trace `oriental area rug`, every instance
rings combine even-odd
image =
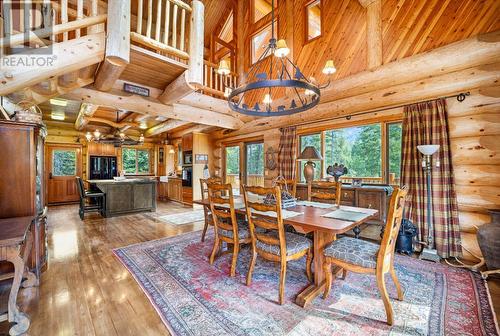
[[[288,263],[286,282],[286,302],[281,306],[277,304],[279,284],[279,265],[257,258],[252,286],[245,286],[245,280],[250,258],[249,248],[245,248],[240,252],[236,276],[229,278],[230,254],[222,255],[212,266],[207,261],[212,248],[213,234],[208,236],[204,243],[200,243],[200,232],[195,232],[134,245],[114,250],[115,255],[131,273],[144,291],[170,332],[175,335],[416,335],[498,335],[498,328],[491,307],[488,291],[483,280],[473,272],[402,256],[395,257],[396,272],[404,289],[405,295],[404,301],[397,301],[395,288],[389,275],[386,279],[396,321],[392,327],[385,323],[386,316],[374,276],[349,273],[345,280],[335,279],[329,299],[324,300],[320,296],[306,309],[300,307],[293,302],[296,295],[308,285],[305,270],[305,260]]]

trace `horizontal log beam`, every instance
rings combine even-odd
[[[89,104],[85,103],[82,103],[76,120],[75,123],[75,129],[80,130],[81,130],[88,124],[89,120],[88,118],[91,118],[97,110],[98,109],[98,105]]]
[[[53,50],[52,55],[43,55],[46,51],[42,49],[36,49],[25,54],[21,55],[13,55],[5,56],[2,64],[8,64],[2,69],[4,74],[9,74],[0,83],[0,95],[3,96],[36,84],[49,79],[52,77],[59,76],[76,71],[82,68],[101,62],[104,57],[105,37],[104,33],[98,33],[72,40],[55,44],[52,46]],[[33,58],[41,57],[46,60],[42,66],[36,63],[31,66],[19,66],[19,59]]]
[[[187,78],[187,70],[177,78],[169,84],[167,86],[162,94],[158,98],[162,103],[167,104],[172,104],[187,96],[195,91],[194,87],[188,83]]]
[[[384,108],[394,107],[400,105],[415,103],[424,100],[432,99],[458,93],[467,90],[495,85],[500,81],[500,63],[493,64],[476,67],[418,81],[395,86],[355,96],[320,104],[315,108],[308,111],[289,116],[260,118],[246,124],[239,131],[228,132],[227,137],[242,134],[264,131],[268,129],[314,121],[321,120]]]
[[[144,134],[145,137],[151,137],[162,133],[167,132],[178,127],[184,126],[190,123],[180,120],[169,120],[162,123],[152,127],[147,130]]]
[[[339,80],[333,81],[329,87],[321,92],[321,102],[323,103],[386,88],[390,86],[413,82],[431,77],[435,77],[448,73],[490,63],[500,62],[500,31],[490,33],[481,34],[471,38],[453,43],[430,51],[385,64],[371,71],[365,71]]]
[[[85,117],[86,120],[87,118],[87,122],[91,122],[102,123],[110,126],[114,128],[120,129],[126,126],[131,127],[139,127],[139,123],[129,122],[115,122],[104,118],[92,117]]]
[[[89,87],[87,88],[81,88],[65,95],[64,98],[105,106],[132,111],[151,116],[162,116],[171,119],[175,119],[202,124],[221,127],[231,129],[236,129],[242,127],[242,122],[238,119],[232,116],[194,107],[178,104],[170,105],[166,105],[154,98],[147,98],[113,89],[109,92],[102,92]]]

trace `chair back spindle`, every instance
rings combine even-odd
[[[254,242],[259,241],[265,244],[279,246],[282,258],[286,258],[286,248],[285,233],[281,208],[281,188],[278,186],[268,188],[264,187],[254,187],[244,185],[243,188],[248,221],[252,238]],[[256,196],[263,199],[270,194],[273,195],[276,201],[275,204],[264,204],[264,202],[258,202],[253,199]],[[269,212],[267,211],[276,212],[276,218],[274,218],[260,214],[258,212]],[[278,233],[277,237],[269,233],[273,231]],[[261,251],[260,253],[266,253]]]
[[[216,236],[220,230],[224,230],[233,232],[233,238],[238,239],[238,227],[234,204],[234,199],[231,184],[222,184],[212,183],[208,185],[208,196],[210,204],[210,208],[213,218]],[[222,237],[221,237],[222,240],[227,240]]]

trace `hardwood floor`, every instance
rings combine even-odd
[[[31,325],[28,335],[41,336],[93,335],[99,336],[110,335],[169,335],[167,330],[137,283],[113,255],[112,249],[128,245],[202,229],[203,223],[199,223],[176,226],[157,221],[144,214],[140,214],[104,219],[91,213],[83,222],[78,217],[76,205],[50,207],[48,220],[49,224],[49,267],[42,275],[42,282],[40,288],[25,289],[20,291],[18,302],[22,310],[31,317]],[[159,202],[157,211],[165,214],[188,211],[189,208],[173,203]],[[498,318],[500,310],[500,280],[490,281],[491,292]],[[0,324],[0,335],[8,335],[8,323],[4,322]]]

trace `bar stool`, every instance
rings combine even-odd
[[[76,181],[78,189],[80,200],[79,215],[81,220],[84,220],[84,214],[88,212],[100,212],[101,216],[106,217],[105,213],[106,209],[106,197],[105,193],[98,191],[86,191],[82,180],[80,177],[76,177]],[[95,202],[95,204],[87,204],[87,199],[93,199]]]

